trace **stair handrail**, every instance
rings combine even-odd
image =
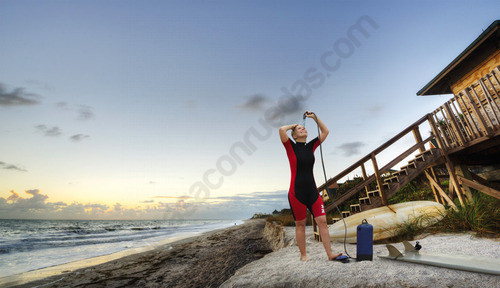
[[[359,167],[366,162],[371,159],[372,155],[376,155],[383,151],[398,140],[405,136],[411,131],[412,131],[419,126],[424,122],[428,120],[428,114],[425,115],[418,120],[387,141],[359,160],[335,176],[331,178],[325,183],[318,187],[318,190],[321,191],[325,190],[325,188],[336,182]]]

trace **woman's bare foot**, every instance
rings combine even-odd
[[[306,257],[308,256],[301,256],[301,259],[299,260],[304,261],[308,261],[310,260]]]
[[[328,257],[330,261],[332,261],[336,259],[338,257],[342,255],[342,253],[335,255],[333,255],[333,254]]]

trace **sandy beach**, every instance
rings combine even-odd
[[[306,227],[307,239],[307,250],[310,261],[304,262],[299,261],[299,251],[293,240],[294,227],[284,227],[290,241],[288,246],[247,265],[239,270],[220,287],[415,287],[500,287],[500,276],[462,271],[383,259],[375,255],[388,255],[385,244],[374,245],[374,256],[373,261],[367,261],[357,262],[351,258],[350,263],[328,262],[322,244],[313,240],[311,227]],[[421,251],[427,253],[474,255],[481,257],[489,257],[500,259],[500,243],[498,239],[477,238],[467,232],[458,234],[442,234],[423,236],[418,240],[423,247]],[[356,251],[356,244],[349,244],[346,249],[350,255],[355,257]],[[343,243],[333,243],[333,252],[343,252]],[[403,244],[394,244],[400,251],[404,250]]]
[[[259,259],[271,251],[266,240],[262,236],[264,225],[264,220],[250,220],[240,225],[220,230],[208,232],[198,236],[163,245],[149,251],[130,255],[98,265],[86,267],[72,271],[55,272],[53,276],[26,283],[18,283],[25,278],[21,274],[17,277],[8,277],[13,281],[1,283],[1,287],[218,287],[241,267],[250,262]]]
[[[500,276],[461,271],[383,259],[376,256],[388,254],[384,244],[374,245],[374,261],[357,262],[351,259],[350,263],[328,262],[322,244],[313,240],[311,227],[307,226],[307,250],[310,261],[305,262],[299,261],[299,252],[294,240],[294,227],[282,227],[269,225],[265,230],[265,220],[250,220],[240,225],[163,245],[152,250],[127,256],[101,264],[55,274],[50,277],[18,285],[13,283],[3,286],[12,287],[416,287],[500,287]],[[477,238],[467,232],[458,234],[446,234],[426,235],[419,237],[423,252],[432,253],[471,255],[500,259],[500,243],[498,239]],[[346,248],[350,255],[355,257],[356,245],[350,244]],[[342,243],[333,243],[333,251],[343,252]],[[403,250],[402,244],[395,244],[399,249]]]

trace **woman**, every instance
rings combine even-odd
[[[329,132],[323,122],[317,118],[315,114],[309,111],[305,112],[306,117],[314,119],[317,123],[321,131],[320,135],[308,143],[306,143],[307,131],[304,126],[296,124],[283,126],[279,128],[279,132],[281,140],[286,150],[290,165],[291,171],[291,182],[288,196],[290,205],[296,226],[296,239],[300,252],[302,261],[307,261],[305,242],[305,227],[306,223],[307,209],[311,212],[318,226],[322,241],[329,260],[333,260],[342,254],[333,254],[331,250],[330,236],[328,231],[324,205],[317,189],[313,175],[314,155],[315,150],[326,138]],[[287,134],[287,130],[292,130],[291,134],[295,142],[291,141]]]

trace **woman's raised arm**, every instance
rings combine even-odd
[[[287,134],[288,129],[289,130],[293,130],[298,124],[292,124],[290,125],[286,125],[279,128],[279,132],[280,136],[282,142],[285,143],[289,138]]]

